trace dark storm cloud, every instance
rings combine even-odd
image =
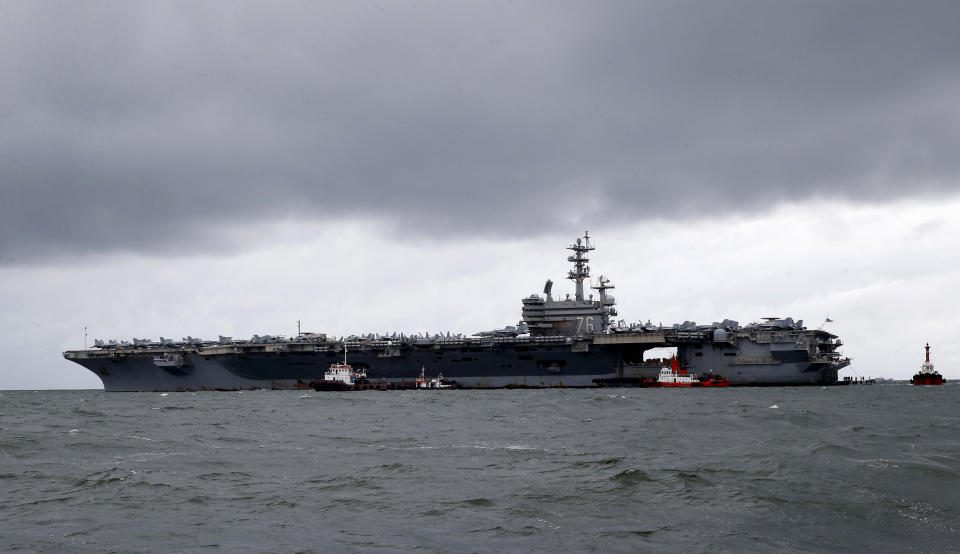
[[[70,251],[177,248],[211,244],[225,227],[280,218],[384,217],[397,222],[400,232],[528,234],[574,224],[590,226],[664,216],[672,219],[761,210],[773,204],[820,196],[880,202],[910,194],[957,191],[960,137],[958,5],[952,2],[670,2],[646,3],[281,3],[130,3],[6,4],[0,23],[0,125],[0,264],[11,264]]]

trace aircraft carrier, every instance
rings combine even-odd
[[[95,348],[63,352],[65,359],[78,363],[100,377],[106,391],[172,391],[306,388],[308,382],[322,378],[330,364],[342,359],[346,348],[351,366],[366,370],[369,379],[393,382],[413,381],[424,367],[428,374],[441,373],[463,387],[484,388],[515,387],[579,387],[636,384],[656,377],[661,366],[644,361],[644,353],[652,348],[673,347],[683,368],[701,375],[714,374],[728,379],[732,385],[829,385],[837,382],[837,371],[851,362],[839,353],[839,337],[821,329],[809,329],[790,318],[769,318],[744,326],[731,319],[700,326],[690,321],[670,326],[625,323],[617,317],[611,281],[601,275],[590,288],[597,293],[585,296],[585,284],[590,282],[589,252],[595,249],[587,232],[568,247],[571,267],[566,278],[575,282],[575,297],[553,298],[553,283],[548,279],[542,292],[522,299],[522,319],[518,325],[469,335],[445,333],[431,336],[402,334],[353,336],[336,339],[321,333],[299,333],[297,337],[257,336],[243,341],[221,336],[214,342],[189,337],[179,340],[95,341]]]

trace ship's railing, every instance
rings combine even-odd
[[[126,344],[105,348],[87,350],[88,354],[99,353],[106,355],[113,353],[124,354],[150,353],[156,355],[162,355],[167,352],[187,353],[196,352],[223,353],[309,351],[319,352],[340,351],[345,347],[349,350],[379,350],[400,348],[406,346],[475,347],[487,347],[497,345],[539,345],[568,344],[592,340],[594,335],[575,337],[559,336],[519,336],[449,337],[425,338],[407,337],[396,339],[329,341],[307,341],[289,340],[265,342],[240,342],[196,344],[130,345]]]
[[[701,332],[691,332],[681,331],[674,334],[667,333],[666,336],[673,339],[681,341],[701,341],[706,338],[705,334]]]
[[[397,347],[404,345],[431,346],[477,346],[507,344],[553,344],[574,342],[575,337],[559,336],[531,337],[527,336],[519,337],[502,336],[472,337],[466,337],[462,337],[424,338],[426,337],[389,340],[359,341],[349,341],[345,342],[347,349],[359,349],[364,350]],[[345,343],[337,342],[321,343],[338,348]]]
[[[818,362],[822,362],[833,363],[843,360],[843,355],[839,352],[822,352],[816,355],[810,357],[811,361]]]

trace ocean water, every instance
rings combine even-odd
[[[403,551],[480,552],[839,552],[960,552],[960,386],[924,387],[885,384],[834,388],[625,389],[351,392],[260,391],[181,393],[106,393],[99,391],[20,391],[0,393],[0,551],[195,552],[203,551],[330,552]]]

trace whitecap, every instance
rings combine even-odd
[[[539,450],[542,448],[535,446],[528,446],[526,445],[518,444],[516,445],[505,445],[504,448],[511,450]]]
[[[768,407],[771,409],[778,409],[779,407],[779,406],[775,404]]]

